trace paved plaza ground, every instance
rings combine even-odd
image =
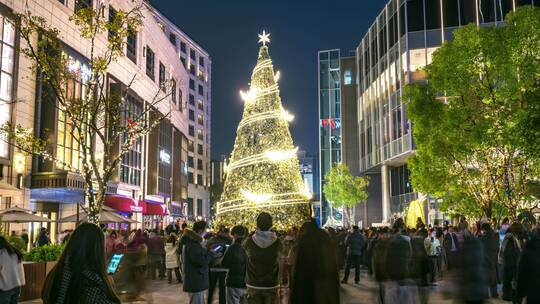
[[[182,290],[182,284],[168,284],[166,280],[158,280],[154,281],[149,281],[147,285],[147,290],[138,301],[128,303],[138,303],[161,304],[176,303],[180,304],[187,303],[187,296]],[[379,303],[377,299],[378,290],[378,284],[363,271],[359,284],[341,284],[341,304],[349,304]],[[429,298],[428,303],[432,304],[449,304],[456,303],[452,297],[453,289],[449,282],[445,281],[440,281],[437,286],[427,288],[429,293]],[[509,303],[497,299],[492,299],[487,303],[496,304]],[[22,302],[27,304],[40,303],[42,301],[32,301]],[[218,303],[216,292],[214,303]]]

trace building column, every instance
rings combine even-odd
[[[388,166],[386,165],[382,165],[381,168],[381,180],[382,202],[382,222],[385,223],[390,223],[390,184],[388,175]]]

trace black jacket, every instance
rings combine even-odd
[[[540,237],[537,237],[530,240],[525,246],[521,256],[518,268],[517,289],[518,295],[521,297],[527,297],[527,304],[540,303]]]
[[[349,235],[346,240],[346,245],[348,248],[348,253],[351,257],[351,255],[361,256],[363,252],[363,250],[365,243],[365,239],[363,235],[358,231],[355,231]]]
[[[244,249],[241,245],[241,241],[235,241],[235,243],[228,248],[221,263],[222,267],[228,269],[226,281],[226,286],[236,288],[245,288],[246,286],[245,282],[246,270],[247,257],[246,253]]]
[[[183,248],[182,253],[182,265],[184,273],[184,277],[183,290],[186,292],[199,292],[208,289],[209,285],[209,263],[213,257],[211,254],[206,251],[201,244],[203,238],[193,231],[186,228],[181,239],[181,244]]]
[[[219,258],[215,258],[211,261],[210,265],[212,271],[221,268],[221,262],[225,252],[227,250],[227,246],[232,244],[232,240],[228,237],[223,235],[218,234],[207,241],[206,247],[208,251],[213,251],[211,252],[219,253]],[[219,250],[215,251],[215,250],[219,245]]]
[[[278,284],[278,275],[279,265],[278,260],[281,247],[281,241],[274,236],[276,235],[269,232],[260,232],[258,231],[247,238],[243,245],[247,255],[247,261],[246,284],[252,287],[276,287]],[[273,238],[269,236],[273,234]]]

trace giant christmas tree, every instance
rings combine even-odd
[[[239,224],[243,224],[251,229],[255,228],[255,218],[262,211],[270,212],[274,219],[274,229],[286,229],[294,226],[298,226],[310,218],[311,210],[309,202],[311,195],[304,185],[300,174],[299,165],[296,153],[288,127],[288,122],[292,120],[292,116],[282,108],[278,85],[279,71],[275,74],[268,50],[269,35],[263,31],[259,41],[262,45],[259,50],[257,64],[253,70],[249,92],[240,92],[245,104],[242,119],[237,129],[237,136],[231,157],[225,170],[226,178],[221,199],[216,208],[217,222],[230,227]]]

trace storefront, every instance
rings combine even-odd
[[[105,205],[110,207],[116,210],[118,214],[123,216],[137,221],[142,224],[143,216],[142,216],[146,211],[146,203],[140,200],[134,199],[130,197],[118,195],[107,195],[105,201]],[[139,228],[141,224],[130,224],[123,223],[115,226],[114,228],[119,229],[130,229]]]
[[[149,201],[145,201],[146,207],[144,214],[144,229],[164,229],[168,221],[167,216],[168,218],[169,212],[167,207],[165,204]]]

